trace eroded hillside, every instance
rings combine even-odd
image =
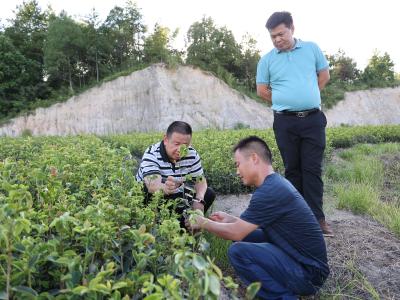
[[[270,108],[251,99],[230,88],[227,84],[210,73],[188,66],[182,66],[175,69],[169,69],[162,65],[154,65],[147,68],[102,84],[64,102],[45,108],[36,109],[32,114],[15,118],[0,128],[0,135],[17,136],[27,130],[34,135],[65,135],[87,133],[102,135],[135,132],[163,131],[174,120],[183,120],[189,122],[195,130],[207,128],[229,129],[241,124],[253,128],[267,128],[272,126],[273,116]],[[328,126],[378,124],[400,124],[400,87],[346,93],[344,100],[327,112]]]

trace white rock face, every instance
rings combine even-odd
[[[0,129],[0,135],[17,136],[27,129],[31,131],[33,135],[71,135],[83,133],[91,133],[100,135],[137,132],[165,131],[168,125],[175,120],[182,120],[191,124],[194,130],[209,128],[227,129],[232,128],[239,123],[255,128],[264,128],[271,127],[273,118],[271,109],[265,105],[256,102],[232,89],[222,81],[209,73],[191,67],[183,66],[176,69],[168,69],[160,65],[154,65],[145,69],[103,84],[99,87],[93,88],[78,96],[73,97],[64,103],[56,104],[48,108],[39,108],[31,115],[19,117],[12,120]]]
[[[376,89],[352,92],[345,93],[345,99],[341,101],[334,107],[326,112],[328,122],[328,126],[338,126],[342,124],[351,125],[369,125],[392,124],[400,124],[400,87],[392,88]]]

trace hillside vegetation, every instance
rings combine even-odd
[[[154,63],[165,63],[172,67],[182,64],[198,67],[211,72],[231,86],[255,99],[255,80],[256,66],[261,54],[270,49],[259,50],[255,47],[257,42],[253,37],[245,35],[240,43],[236,41],[232,31],[224,26],[218,28],[212,18],[204,16],[201,20],[194,21],[186,34],[187,41],[185,50],[175,49],[172,45],[176,37],[176,31],[157,24],[149,33],[140,9],[134,2],[128,1],[124,7],[115,6],[109,13],[105,20],[100,20],[96,10],[87,13],[85,18],[74,19],[64,10],[58,16],[50,9],[43,10],[35,0],[29,0],[16,7],[14,17],[0,27],[0,120],[4,121],[39,107],[46,107],[69,98],[99,84],[144,68]],[[373,54],[364,70],[359,70],[352,58],[347,57],[343,50],[328,56],[332,78],[322,95],[325,108],[329,108],[343,98],[344,92],[349,91],[372,88],[390,87],[398,85],[394,71],[394,64],[389,55],[377,52]]]

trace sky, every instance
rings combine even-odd
[[[395,0],[381,0],[377,1],[369,0],[360,1],[352,0],[282,0],[276,1],[246,0],[136,0],[137,6],[141,9],[144,24],[148,26],[149,31],[152,32],[155,22],[172,30],[179,29],[180,33],[176,40],[175,47],[180,48],[184,47],[184,38],[190,25],[201,20],[203,16],[211,17],[218,27],[225,26],[234,33],[237,42],[241,42],[243,35],[247,33],[257,40],[261,54],[267,53],[273,47],[265,26],[266,21],[273,12],[285,10],[291,12],[294,20],[295,31],[294,36],[303,40],[316,42],[326,54],[333,55],[340,49],[357,63],[358,69],[364,69],[372,55],[377,51],[381,56],[385,51],[389,54],[395,65],[395,71],[400,73],[400,43],[398,30],[400,26],[398,10]],[[37,0],[43,9],[50,5],[58,13],[63,9],[72,17],[77,18],[88,15],[94,7],[99,14],[101,19],[105,19],[109,12],[115,5],[125,6],[126,0]],[[1,2],[0,19],[5,20],[13,16],[13,11],[23,0],[9,0]]]

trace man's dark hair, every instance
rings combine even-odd
[[[270,149],[264,140],[256,136],[250,136],[246,138],[245,138],[238,142],[236,146],[233,148],[233,152],[236,152],[238,150],[242,152],[246,152],[250,155],[251,153],[255,153],[264,161],[270,164],[272,164],[272,155]]]
[[[283,23],[287,28],[291,28],[293,25],[293,19],[291,13],[284,11],[280,11],[282,12],[275,12],[271,15],[267,21],[266,25],[265,25],[268,30],[271,30]]]
[[[187,123],[182,121],[174,121],[168,126],[167,131],[166,133],[167,137],[172,137],[170,136],[174,133],[179,133],[185,135],[192,135],[192,130],[191,126]]]

